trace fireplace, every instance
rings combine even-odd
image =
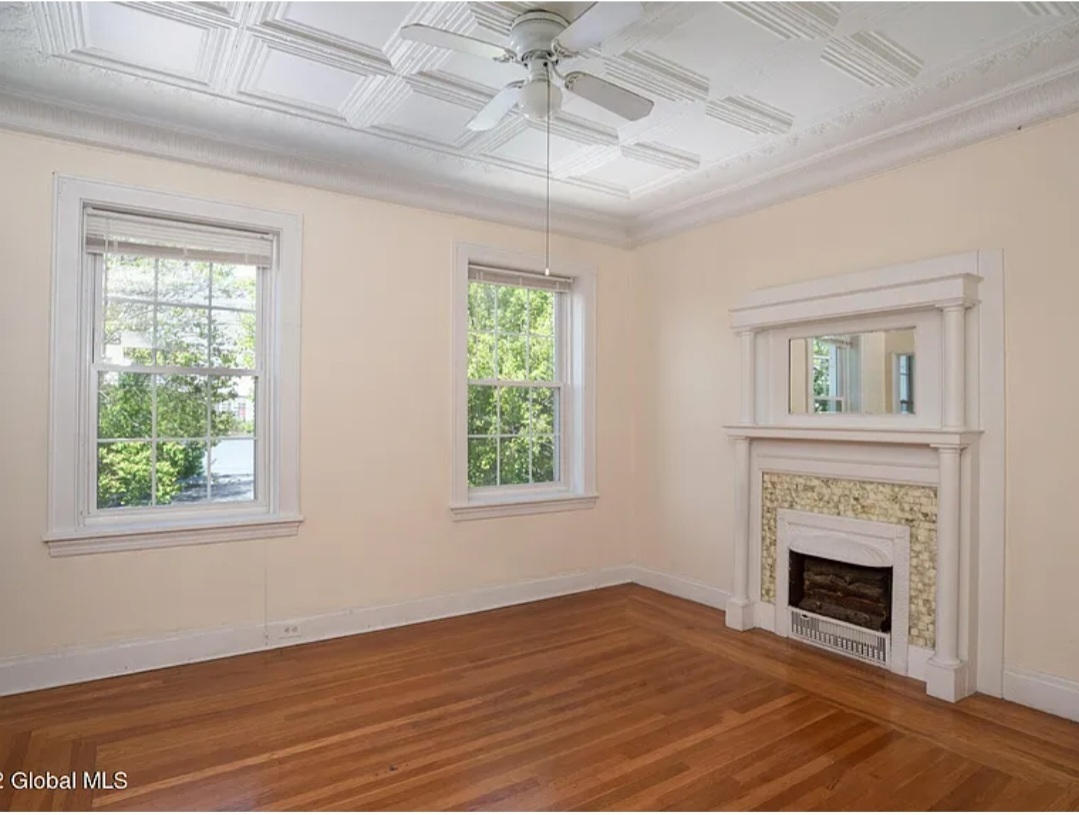
[[[892,581],[892,568],[857,565],[792,551],[789,556],[789,606],[801,609],[863,628],[886,633],[891,631]]]
[[[776,633],[905,675],[908,667],[910,607],[910,528],[904,525],[778,508],[775,576],[776,612],[775,619]]]

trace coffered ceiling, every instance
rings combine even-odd
[[[556,229],[625,244],[811,191],[1079,108],[1079,3],[1016,2],[1012,3],[730,3],[646,3],[642,18],[573,61],[572,68],[588,71],[656,100],[652,115],[632,124],[571,95],[551,127],[551,189]],[[0,126],[46,133],[516,223],[541,226],[547,157],[544,127],[512,114],[491,132],[471,132],[465,125],[502,85],[524,77],[524,69],[403,40],[397,32],[415,21],[503,44],[515,17],[529,8],[547,8],[573,21],[589,3],[267,2],[95,3],[0,4]]]

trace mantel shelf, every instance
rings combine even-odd
[[[724,425],[729,437],[740,438],[832,442],[890,444],[932,446],[967,446],[978,438],[982,431],[924,428],[850,428],[764,425]]]

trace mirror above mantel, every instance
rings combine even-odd
[[[916,413],[914,372],[915,360],[915,328],[900,328],[887,330],[827,334],[794,338],[788,341],[789,414],[849,413],[874,415],[885,414],[912,415]]]

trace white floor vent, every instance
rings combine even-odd
[[[889,663],[890,634],[878,632],[809,612],[790,607],[790,636],[813,645],[871,664],[887,668]]]

